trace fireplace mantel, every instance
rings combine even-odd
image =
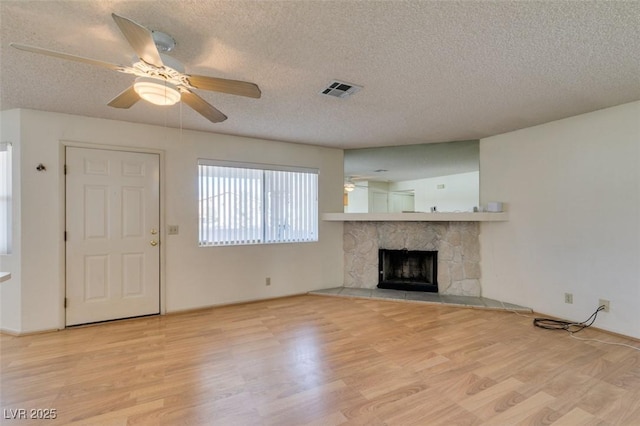
[[[435,222],[477,222],[508,221],[508,216],[506,212],[495,213],[483,212],[438,212],[434,213],[322,213],[322,220],[327,221],[374,221],[378,222],[391,221]]]

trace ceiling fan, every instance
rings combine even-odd
[[[362,185],[358,185],[357,182],[361,180],[367,180],[373,176],[355,175],[353,175],[348,177],[345,181],[343,186],[345,192],[351,192],[355,190],[357,188],[368,188],[368,186]]]
[[[172,105],[179,101],[183,102],[213,123],[225,121],[228,117],[191,90],[199,89],[255,98],[260,98],[261,92],[258,86],[253,83],[185,73],[184,67],[180,62],[164,53],[172,50],[175,45],[173,38],[165,33],[151,30],[129,19],[113,13],[112,17],[140,60],[129,66],[124,66],[32,46],[10,43],[12,47],[22,50],[89,64],[136,76],[135,83],[111,100],[107,105],[117,108],[129,108],[142,99],[157,105]]]

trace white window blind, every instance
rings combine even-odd
[[[239,163],[219,162],[207,160],[199,160],[199,242],[200,246],[306,242],[318,240],[317,231],[318,227],[317,196],[318,177],[317,170]]]
[[[11,180],[12,170],[11,166],[12,162],[12,148],[10,143],[6,142],[0,143],[0,254],[10,254],[12,242],[11,239],[11,232],[12,188],[12,184]]]

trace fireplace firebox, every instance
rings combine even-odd
[[[379,249],[379,277],[378,288],[412,291],[438,292],[437,275],[437,251],[394,250]]]

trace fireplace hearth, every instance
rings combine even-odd
[[[411,291],[438,292],[437,273],[437,251],[397,250],[379,249],[379,277],[378,288]]]

